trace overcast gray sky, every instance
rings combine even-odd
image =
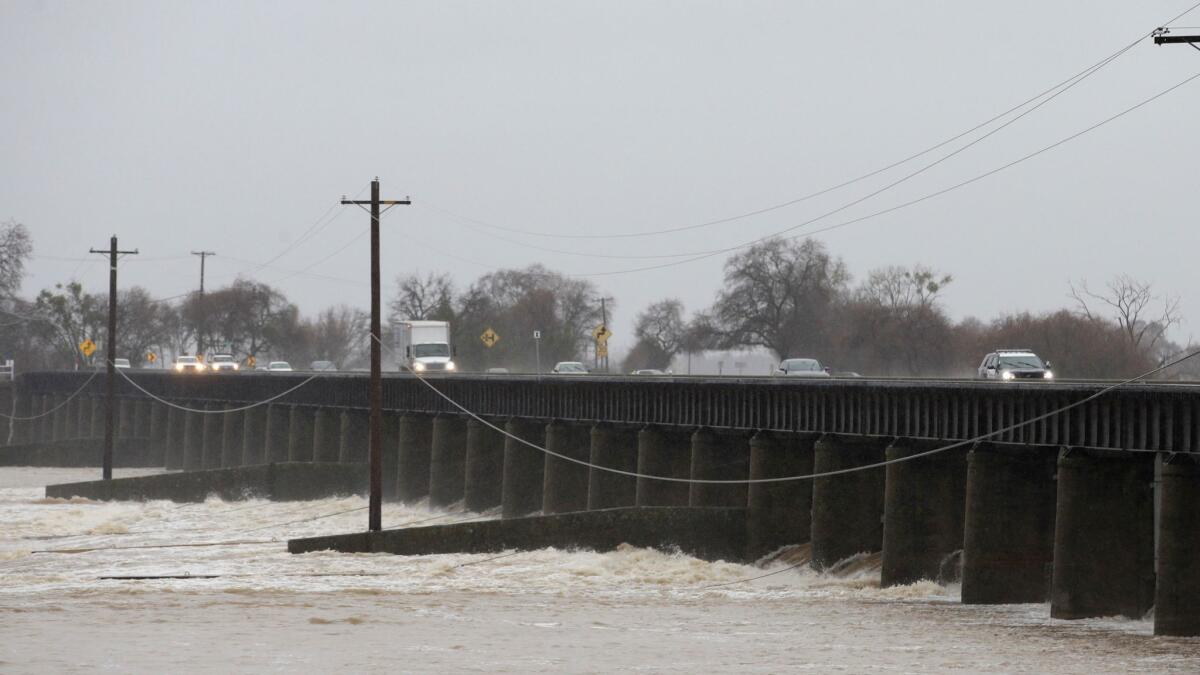
[[[869,181],[755,217],[674,234],[632,239],[556,239],[493,232],[517,243],[486,236],[464,217],[508,228],[564,234],[640,232],[693,224],[775,205],[876,169],[963,131],[1104,58],[1191,5],[1193,0],[1141,2],[579,2],[4,2],[0,2],[0,220],[16,219],[32,229],[36,248],[24,294],[75,276],[93,291],[107,287],[104,264],[78,261],[114,233],[142,255],[122,268],[122,285],[143,284],[164,298],[196,288],[200,263],[188,251],[210,249],[208,285],[220,286],[241,273],[281,287],[308,314],[340,301],[367,308],[368,250],[366,215],[353,207],[332,207],[341,194],[358,195],[377,174],[386,197],[413,197],[384,220],[385,300],[398,273],[449,271],[462,287],[488,269],[540,263],[569,274],[610,273],[664,261],[553,254],[524,245],[615,256],[673,254],[727,247],[799,224],[860,197],[940,156],[936,153]],[[944,298],[955,318],[1066,306],[1067,280],[1085,278],[1097,285],[1119,272],[1154,282],[1159,290],[1182,296],[1186,323],[1174,337],[1200,336],[1200,297],[1196,296],[1199,80],[1115,122],[1028,162],[933,200],[818,236],[862,279],[874,266],[922,263],[956,275]],[[1087,80],[1020,121],[936,168],[809,228],[868,214],[962,181],[1067,136],[1200,72],[1200,51],[1144,41]],[[614,350],[629,348],[632,318],[646,303],[677,296],[693,311],[709,305],[721,283],[723,255],[664,269],[594,277],[616,300]],[[1200,9],[1175,24],[1200,26]],[[312,237],[292,247],[316,223]]]

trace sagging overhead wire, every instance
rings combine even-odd
[[[440,390],[419,374],[409,369],[415,378],[452,406],[471,418],[508,438],[547,455],[592,469],[629,477],[677,483],[701,484],[736,485],[779,483],[828,477],[885,467],[889,465],[933,455],[980,442],[1041,421],[1086,404],[1114,390],[1141,380],[1200,355],[1200,350],[1196,350],[1130,379],[1112,384],[1082,399],[1028,419],[1008,425],[968,439],[898,458],[849,468],[792,476],[750,479],[708,479],[684,478],[647,474],[602,466],[553,451],[510,433],[470,410]],[[383,349],[393,352],[380,341],[376,339]]]
[[[1016,159],[955,184],[879,211],[814,230],[810,230],[792,235],[787,238],[805,237],[837,229],[868,220],[930,200],[974,183],[1018,165],[1085,135],[1145,106],[1154,101],[1200,78],[1199,72],[1180,82],[1077,132]],[[748,248],[767,240],[798,230],[842,209],[837,210],[744,243],[710,251],[682,260],[619,270],[567,275],[575,277],[595,277],[610,276],[668,268],[713,257],[718,255]]]
[[[873,177],[933,152],[992,124],[1079,79],[1085,78],[1118,57],[1143,40],[1151,32],[1140,35],[1128,44],[1101,60],[1044,90],[964,131],[899,160],[850,179],[783,202],[725,217],[693,224],[649,231],[597,234],[568,234],[507,227],[452,212],[434,205],[429,207],[448,216],[483,227],[511,233],[538,237],[568,239],[613,239],[640,238],[693,230],[736,221],[782,209],[815,198]],[[1169,21],[1157,25],[1165,26],[1184,17],[1200,7],[1200,3],[1195,3]]]

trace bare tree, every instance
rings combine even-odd
[[[24,225],[14,220],[10,220],[0,225],[0,297],[11,297],[19,289],[24,272],[25,261],[32,252],[32,242],[28,231]]]
[[[682,347],[686,327],[683,317],[683,303],[677,299],[666,299],[650,305],[636,316],[634,333],[638,339],[652,344],[667,356],[667,363]]]
[[[393,320],[442,320],[449,321],[453,319],[453,304],[454,288],[449,275],[429,273],[423,278],[415,274],[397,278],[397,295],[389,304]]]
[[[1081,280],[1078,287],[1074,283],[1070,283],[1070,296],[1075,302],[1078,312],[1087,319],[1094,321],[1099,320],[1099,307],[1106,307],[1130,344],[1143,353],[1161,362],[1161,355],[1157,354],[1158,347],[1169,329],[1180,322],[1179,308],[1180,298],[1176,296],[1154,294],[1152,283],[1139,281],[1123,273],[1109,281],[1104,292],[1094,292],[1089,289],[1086,280]]]

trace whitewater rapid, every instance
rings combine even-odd
[[[166,669],[194,672],[340,669],[354,672],[413,671],[601,672],[618,670],[772,672],[791,670],[866,672],[1018,672],[1087,673],[1132,670],[1200,672],[1200,639],[1153,638],[1151,620],[1102,619],[1070,622],[1050,620],[1046,604],[983,607],[958,604],[958,587],[924,583],[880,589],[878,555],[851,560],[838,574],[817,574],[801,564],[808,552],[803,546],[754,565],[702,561],[685,555],[630,547],[607,553],[548,549],[487,555],[287,554],[287,538],[363,530],[367,504],[361,497],[275,504],[261,500],[188,504],[45,499],[45,484],[93,479],[95,470],[0,467],[0,672],[161,672]],[[473,515],[390,503],[383,510],[384,527],[450,523]]]

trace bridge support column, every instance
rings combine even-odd
[[[22,445],[30,442],[30,430],[31,421],[16,419],[11,421],[11,445]],[[14,392],[15,400],[13,411],[14,416],[20,418],[30,417],[34,414],[31,403],[31,398],[23,392]]]
[[[1053,550],[1056,491],[1055,483],[1056,449],[1048,447],[1004,447],[990,443],[978,443],[968,455],[967,501],[965,516],[961,599],[964,604],[997,604],[1043,602],[1048,599]]]
[[[238,467],[242,465],[243,451],[245,411],[231,411],[222,415],[222,444],[220,462],[220,466],[224,468]]]
[[[638,432],[638,457],[637,470],[638,474],[686,479],[690,477],[691,455],[691,434],[684,431],[670,430],[657,426],[647,426]],[[638,477],[636,485],[636,506],[687,506],[689,502],[689,483],[668,481]]]
[[[150,436],[152,440],[153,458],[157,464],[165,467],[166,461],[167,427],[168,412],[170,408],[162,403],[154,402],[151,407],[150,418]]]
[[[82,395],[76,398],[78,403],[77,409],[76,430],[77,437],[82,438],[91,438],[92,397],[87,395]]]
[[[1142,618],[1154,601],[1154,512],[1153,499],[1154,455],[1149,453],[1122,453],[1065,448],[1058,457],[1057,487],[1051,603],[1051,618],[1076,619],[1120,614],[1132,618]]]
[[[49,416],[51,419],[51,440],[58,441],[66,439],[66,429],[67,409],[69,404],[66,396],[60,395],[56,395],[51,398],[53,413]]]
[[[267,405],[264,445],[263,463],[287,462],[289,453],[290,406],[286,404],[272,403]]]
[[[543,453],[509,437],[505,437],[502,488],[502,518],[521,517],[538,511],[543,504],[544,458]],[[506,432],[544,448],[545,425],[535,421],[521,418],[510,418],[504,427]]]
[[[33,414],[41,415],[33,421],[34,427],[34,441],[38,443],[50,443],[53,439],[53,414],[48,412],[52,410],[54,405],[52,396],[44,394],[36,397],[35,408]]]
[[[151,409],[152,401],[149,399],[135,399],[133,406],[133,428],[134,437],[139,438],[150,438]]]
[[[186,471],[203,470],[203,431],[205,414],[195,412],[185,412],[184,421],[184,439],[181,468]],[[199,401],[189,401],[184,406],[194,410],[204,409],[204,403]]]
[[[825,569],[848,557],[862,553],[873,553],[882,550],[882,521],[886,472],[881,467],[814,479],[811,532],[812,548],[812,566],[817,569]],[[883,462],[887,440],[871,437],[825,434],[814,445],[814,474]]]
[[[116,438],[124,439],[133,438],[135,434],[136,404],[134,399],[127,397],[120,397],[118,400],[118,418],[117,423]]]
[[[381,493],[383,501],[394,502],[398,500],[397,481],[399,458],[399,429],[400,415],[392,411],[383,411],[382,418],[382,478]]]
[[[63,438],[70,439],[78,437],[77,426],[79,414],[84,399],[80,396],[76,396],[70,399],[61,411],[63,414]]]
[[[1200,575],[1196,571],[1196,564],[1200,557],[1200,481],[1200,464],[1194,455],[1175,453],[1164,457],[1161,469],[1161,506],[1159,528],[1157,574],[1154,626],[1154,635],[1187,636],[1200,636]]]
[[[268,406],[261,405],[246,409],[243,413],[243,432],[241,465],[246,466],[259,465],[265,463],[266,436],[267,418],[269,413]]]
[[[429,415],[408,414],[401,417],[399,425],[397,481],[397,497],[401,502],[412,503],[428,496],[433,436],[433,417]]]
[[[473,512],[481,512],[501,504],[505,436],[475,419],[471,419],[467,424],[467,449],[464,491],[464,504],[466,509]]]
[[[750,453],[746,437],[740,433],[725,433],[719,434],[708,428],[700,428],[693,433],[691,441],[691,456],[690,477],[695,480],[744,480],[749,477],[750,463]],[[691,483],[689,487],[689,505],[693,507],[726,507],[747,508],[748,484],[727,484]]]
[[[341,421],[340,446],[340,461],[346,463],[367,463],[369,459],[369,414],[367,410],[353,409],[347,409],[342,412]]]
[[[589,475],[589,467],[546,454],[543,461],[542,511],[546,514],[564,513],[587,510]],[[555,419],[545,430],[546,449],[587,463],[590,456],[590,431],[588,427]]]
[[[748,489],[748,559],[757,559],[783,546],[799,544],[809,541],[811,536],[812,479],[785,482],[749,484]],[[759,479],[812,474],[814,465],[814,445],[820,435],[804,433],[779,433],[759,430],[750,440],[750,479]]]
[[[464,491],[467,432],[465,420],[456,415],[439,415],[433,420],[429,482],[429,506],[435,508],[444,508],[463,499]]]
[[[164,443],[164,468],[170,470],[177,470],[183,468],[183,462],[185,437],[186,412],[174,407],[163,406],[167,410],[166,431],[166,437]],[[92,418],[95,420],[95,413]]]
[[[288,456],[290,462],[314,462],[315,409],[309,406],[299,405],[292,405],[289,416],[289,443]]]
[[[593,426],[590,431],[590,451],[589,456],[591,464],[631,472],[637,472],[637,433],[635,429],[600,423]],[[632,506],[636,505],[637,477],[622,475],[590,467],[587,494],[587,510],[593,510]]]
[[[105,397],[101,395],[95,395],[91,397],[91,438],[103,439],[105,435],[105,418],[107,409],[106,404]]]
[[[943,565],[953,553],[962,549],[966,495],[967,449],[963,447],[888,465],[885,470],[886,480],[884,514],[881,580],[882,587],[910,584],[923,579],[939,581],[957,581],[957,570],[943,572]],[[893,461],[948,445],[950,441],[933,441],[898,438],[886,449],[886,460]]]
[[[327,407],[320,407],[315,410],[313,421],[313,460],[319,462],[338,462],[340,457],[340,444],[341,424],[340,411],[336,409]],[[389,481],[385,473],[385,482]]]
[[[221,468],[223,440],[224,413],[211,412],[204,415],[203,426],[203,436],[202,451],[203,455],[202,468],[207,469]],[[223,410],[224,406],[216,402],[209,402],[206,408],[210,411],[218,411]]]

